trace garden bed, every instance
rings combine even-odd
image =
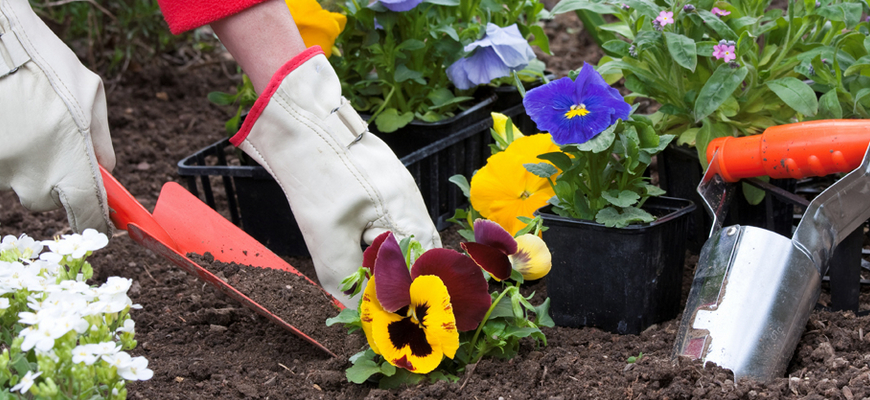
[[[703,368],[698,362],[672,361],[670,355],[680,318],[652,326],[640,335],[614,335],[594,328],[574,329],[562,328],[544,329],[550,345],[536,349],[531,341],[524,342],[518,356],[509,362],[486,358],[470,373],[459,376],[459,383],[439,382],[382,391],[373,384],[356,385],[346,381],[344,371],[350,364],[346,358],[366,346],[362,334],[344,335],[340,327],[323,328],[321,338],[340,357],[334,358],[278,327],[132,241],[123,231],[91,258],[99,281],[115,274],[135,280],[129,294],[144,309],[132,311],[139,346],[130,353],[147,357],[155,374],[151,380],[129,384],[129,399],[359,399],[425,398],[510,399],[548,399],[703,398],[716,399],[841,398],[851,400],[870,396],[870,317],[850,313],[814,311],[785,376],[766,384],[744,381],[734,382],[732,373],[719,368]],[[228,90],[236,84],[224,72],[236,70],[207,60],[194,66],[160,65],[131,69],[108,94],[110,122],[118,164],[113,174],[149,209],[153,208],[162,184],[168,181],[180,181],[175,162],[218,139],[229,111],[207,103],[206,94],[214,90]],[[0,193],[0,235],[23,233],[43,239],[69,231],[64,212],[32,213],[23,209],[12,192]],[[550,24],[561,32],[579,32],[579,25],[567,15]],[[698,255],[688,255],[684,277],[683,303],[687,292]],[[289,258],[291,264],[313,278],[313,268],[308,258]],[[547,293],[543,280],[528,287],[537,292],[536,303]],[[455,248],[459,238],[453,231],[444,231],[445,244]],[[550,39],[556,53],[563,54],[557,44],[576,46],[579,41]],[[323,324],[313,316],[288,322],[298,325]],[[644,353],[639,363],[628,364],[628,357]],[[862,291],[862,309],[867,309],[868,289]],[[824,289],[822,303],[830,296]]]

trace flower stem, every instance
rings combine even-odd
[[[488,320],[494,309],[506,294],[511,291],[517,288],[512,286],[504,290],[496,299],[488,310],[478,327],[469,344],[469,353],[470,355],[473,351],[479,335],[483,327]],[[482,349],[470,364],[477,362],[483,355],[485,351]]]

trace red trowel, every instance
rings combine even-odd
[[[131,238],[146,248],[155,252],[191,274],[218,288],[222,292],[275,323],[335,357],[334,353],[318,342],[271,312],[187,257],[189,253],[203,254],[210,252],[217,261],[283,270],[301,276],[319,289],[340,308],[344,308],[342,304],[315,283],[265,247],[203,203],[178,184],[170,181],[163,186],[153,213],[149,213],[113,176],[101,167],[101,171],[108,198],[111,219],[117,228],[127,230]]]

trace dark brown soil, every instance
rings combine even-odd
[[[594,328],[574,329],[563,328],[545,329],[549,346],[536,349],[531,341],[524,342],[517,357],[509,362],[485,359],[469,374],[462,375],[458,383],[439,382],[383,391],[372,384],[356,385],[346,381],[347,357],[366,346],[362,334],[332,336],[323,324],[324,312],[309,312],[288,317],[294,325],[310,327],[317,340],[327,341],[339,357],[333,358],[133,242],[123,231],[92,258],[98,282],[114,275],[132,278],[131,299],[145,308],[133,312],[139,345],[133,353],[147,357],[155,374],[151,380],[129,384],[130,399],[388,399],[405,398],[428,399],[455,398],[480,399],[645,399],[861,399],[870,395],[870,317],[850,313],[814,311],[785,376],[766,384],[734,380],[731,372],[715,367],[703,368],[698,362],[672,361],[670,357],[679,319],[655,325],[639,335],[618,336]],[[235,66],[217,56],[193,60],[176,55],[159,59],[157,65],[129,71],[108,91],[110,123],[118,162],[114,175],[150,210],[155,204],[162,184],[181,180],[176,171],[176,161],[223,137],[223,124],[232,110],[210,105],[205,96],[213,90],[229,91],[236,83]],[[25,233],[43,239],[69,231],[64,212],[31,213],[20,206],[13,192],[0,193],[0,235]],[[567,16],[548,25],[555,54],[562,55],[586,45],[563,65],[550,62],[557,75],[582,64],[583,59],[597,59],[576,21]],[[294,258],[288,261],[303,273],[313,277],[310,259]],[[684,295],[688,289],[697,257],[689,256],[686,263]],[[456,247],[459,235],[445,231],[445,244]],[[546,294],[544,279],[526,289]],[[291,279],[273,280],[279,285],[298,287]],[[641,362],[630,364],[625,360],[642,352]],[[862,309],[867,309],[867,289],[863,289]],[[829,296],[825,288],[821,302],[826,303]]]

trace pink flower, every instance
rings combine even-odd
[[[714,57],[717,59],[724,59],[724,62],[728,62],[732,60],[736,59],[735,46],[731,45],[722,44],[718,44],[714,46],[713,58]]]
[[[726,16],[730,14],[732,12],[724,10],[714,7],[710,10],[713,14],[721,17],[722,16]]]
[[[673,12],[667,11],[661,11],[659,15],[655,20],[656,21],[663,27],[669,24],[673,24],[674,23],[673,16]]]

